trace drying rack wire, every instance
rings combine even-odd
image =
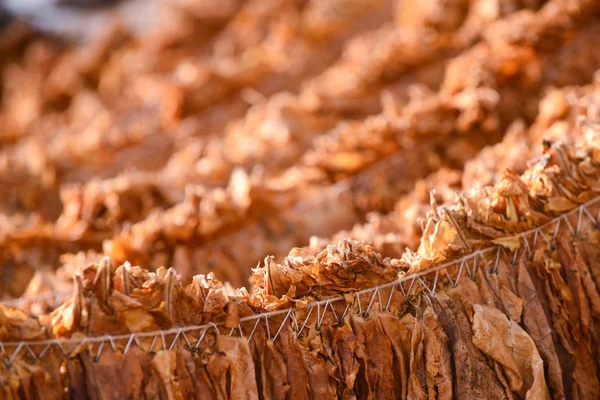
[[[286,323],[290,324],[296,335],[300,335],[311,319],[318,329],[323,322],[326,313],[330,312],[338,322],[344,319],[353,303],[347,301],[347,296],[338,296],[313,302],[302,308],[290,308],[257,314],[240,318],[237,328],[226,328],[224,323],[212,323],[145,332],[97,336],[12,342],[0,342],[0,356],[9,368],[18,355],[25,352],[37,361],[47,354],[52,347],[58,348],[67,356],[70,350],[86,346],[97,362],[106,348],[127,353],[134,344],[143,348],[142,342],[151,342],[146,351],[171,350],[181,341],[190,350],[197,349],[211,330],[217,335],[239,336],[251,341],[261,321],[267,338],[276,341]],[[378,304],[380,312],[387,311],[396,290],[407,299],[416,294],[418,288],[427,296],[435,297],[441,273],[455,288],[464,272],[474,281],[477,268],[486,265],[489,273],[495,273],[502,255],[509,258],[508,252],[500,244],[477,250],[460,258],[414,273],[400,277],[392,282],[354,292],[355,308],[360,316],[368,316],[374,304]],[[598,226],[600,219],[600,206],[594,216],[590,207],[600,205],[600,195],[536,228],[515,235],[523,242],[523,246],[513,252],[511,263],[515,264],[521,248],[530,256],[538,240],[544,240],[549,247],[554,244],[560,229],[567,229],[570,234],[577,235],[585,218],[589,219],[594,226]],[[458,269],[456,276],[452,279],[451,268]],[[362,300],[368,295],[368,303]],[[429,283],[423,278],[430,276]],[[343,312],[338,313],[343,307]]]

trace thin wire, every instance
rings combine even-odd
[[[59,347],[66,356],[65,346],[77,346],[85,344],[99,344],[98,357],[104,349],[103,343],[109,342],[113,350],[117,349],[115,341],[127,341],[123,354],[127,352],[135,340],[139,345],[139,340],[145,338],[154,338],[149,350],[151,352],[156,338],[161,338],[163,349],[167,349],[165,336],[176,335],[170,347],[174,346],[179,337],[183,335],[187,343],[189,343],[186,333],[197,331],[202,332],[195,346],[197,348],[209,329],[213,328],[218,336],[220,334],[219,327],[225,324],[211,322],[206,324],[172,328],[164,330],[80,338],[52,339],[24,341],[0,341],[0,355],[9,366],[24,348],[33,357],[38,359],[47,354],[52,345]],[[380,285],[354,292],[358,302],[359,314],[363,314],[360,299],[360,295],[371,294],[371,302],[367,310],[371,307],[372,303],[381,290],[390,288],[390,295],[385,309],[389,309],[392,291],[399,285],[405,296],[409,296],[415,281],[419,280],[424,284],[421,278],[435,272],[436,276],[432,290],[428,287],[428,291],[436,291],[439,271],[449,268],[460,262],[461,266],[456,280],[457,284],[463,266],[473,259],[474,263],[480,257],[485,260],[485,256],[496,251],[494,269],[498,263],[501,246],[495,245],[484,249],[477,250],[460,258],[417,272],[403,276],[396,280]],[[242,333],[241,324],[250,321],[255,321],[254,328],[246,340],[250,341],[260,321],[264,318],[268,337],[271,338],[268,318],[286,315],[278,329],[274,339],[279,336],[283,325],[289,320],[290,313],[296,312],[293,307],[279,310],[257,314],[240,318],[238,327]],[[566,220],[567,216],[580,212],[580,208],[584,208],[600,202],[600,196],[566,213],[561,215],[538,227],[524,232],[515,236],[544,235],[541,231],[555,224],[559,225],[561,220]],[[333,308],[332,303],[347,300],[343,295],[313,302],[306,307],[309,311],[299,332],[303,330],[307,323],[314,308],[324,306],[323,314],[328,307]],[[46,346],[37,357],[31,348],[35,346]],[[7,360],[6,348],[17,348]],[[404,292],[403,283],[411,281],[408,293]],[[349,308],[348,303],[341,318],[344,318]],[[575,229],[571,226],[569,230],[575,234]],[[322,317],[320,311],[318,317],[322,321]],[[558,229],[555,229],[554,238],[557,234]]]

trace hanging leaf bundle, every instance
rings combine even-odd
[[[273,1],[150,1],[160,17],[149,32],[130,31],[127,1],[78,15],[102,20],[105,28],[85,41],[60,40],[17,21],[0,31],[0,191],[0,399],[189,399],[600,399],[600,130],[600,57],[594,42],[600,33],[599,6],[595,1],[459,1],[414,3],[381,0]]]

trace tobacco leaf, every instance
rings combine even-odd
[[[508,320],[504,314],[496,308],[484,305],[474,305],[475,312],[473,323],[473,343],[483,352],[502,365],[503,370],[512,391],[518,394],[520,398],[538,398],[549,399],[550,397],[545,381],[543,363],[532,339],[516,322]]]

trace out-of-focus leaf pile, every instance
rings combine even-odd
[[[14,24],[0,35],[1,100],[0,118],[0,299],[22,298],[17,307],[0,306],[0,398],[128,398],[307,399],[311,398],[494,399],[599,399],[600,390],[600,136],[600,53],[596,44],[600,31],[600,4],[594,1],[430,1],[338,0],[316,1],[170,1],[166,2],[172,24],[150,36],[134,37],[115,24],[100,38],[85,44],[66,44]],[[70,293],[58,303],[39,300],[39,294]]]

